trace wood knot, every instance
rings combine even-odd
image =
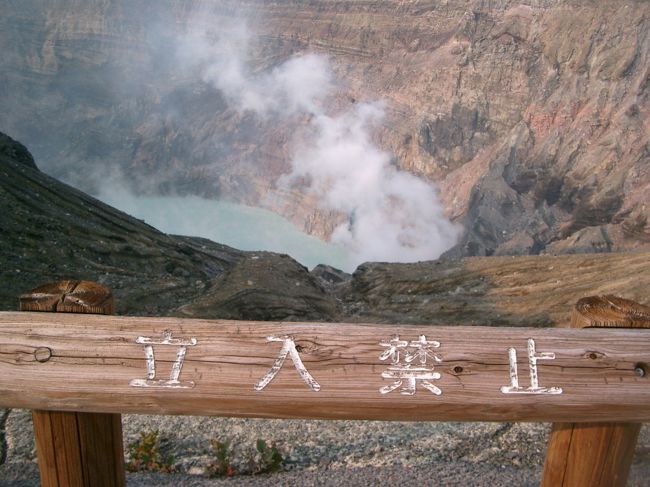
[[[38,347],[34,352],[34,356],[36,361],[43,363],[48,362],[52,355],[52,350],[48,347]]]
[[[605,357],[605,354],[601,352],[593,351],[587,351],[584,355],[585,357],[590,359],[593,360],[601,359],[601,358]]]

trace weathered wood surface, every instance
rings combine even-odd
[[[634,455],[634,451],[640,430],[640,425],[636,423],[555,423],[549,442],[541,487],[625,487]]]
[[[602,296],[591,296],[580,299],[576,304],[571,316],[570,328],[610,327],[621,328],[650,328],[650,307],[641,304],[634,301],[622,298],[612,295],[606,295]]]
[[[34,411],[33,418],[34,432],[38,456],[38,461],[42,487],[113,487],[125,485],[124,456],[122,438],[121,415],[113,414],[53,411],[40,411]]]
[[[611,422],[597,423],[574,423],[562,422],[554,424],[547,450],[542,483],[542,487],[625,487],[641,427],[640,423]],[[583,297],[576,304],[571,317],[570,328],[650,328],[650,308],[630,300],[611,295]],[[646,375],[650,372],[645,363],[639,363],[637,366],[639,375]]]
[[[591,330],[424,326],[267,323],[35,313],[0,313],[0,406],[77,411],[307,418],[413,420],[645,421],[650,420],[650,384],[648,376],[640,377],[639,368],[650,362],[650,330]],[[414,395],[400,395],[400,389],[381,394],[380,388],[394,384],[396,380],[381,377],[392,364],[379,356],[388,349],[379,345],[395,336],[413,342],[423,335],[442,344],[433,351],[442,361],[433,367],[442,377],[429,381],[443,392],[437,396],[417,381]],[[173,339],[196,340],[196,345],[187,345],[185,359],[175,387],[133,387],[131,380],[146,382],[147,376],[143,337],[158,341],[168,329]],[[536,353],[555,353],[555,359],[538,360],[539,386],[563,388],[562,394],[504,394],[500,388],[510,385],[509,347],[517,350],[520,385],[525,389],[530,383],[526,350],[529,338],[535,339]],[[317,393],[300,377],[289,355],[274,379],[259,391],[255,389],[279,355],[283,342],[266,341],[268,336],[292,336],[303,363],[321,388]],[[155,356],[155,380],[168,380],[178,352],[178,345],[152,345]]]
[[[22,294],[19,298],[21,312],[23,311],[73,312],[77,313],[114,314],[114,301],[112,293],[108,288],[92,281],[64,280],[45,284],[34,289],[28,293]]]

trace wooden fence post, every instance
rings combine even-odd
[[[541,487],[622,487],[626,485],[641,425],[637,423],[554,423],[547,450]],[[640,328],[650,328],[650,308],[631,301],[613,296],[586,297],[578,301],[573,311],[570,328],[601,327]],[[650,373],[647,364],[638,364],[637,373],[641,376]]]
[[[32,414],[40,474],[42,487],[125,487],[125,477],[121,414],[109,414],[34,410]],[[20,297],[20,311],[70,312],[96,314],[114,314],[114,304],[111,290],[96,283],[87,281],[61,281],[39,287]],[[37,360],[47,361],[56,350],[42,350]]]

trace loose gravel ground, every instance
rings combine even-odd
[[[174,455],[177,474],[144,473],[127,475],[128,486],[258,486],[273,485],[302,486],[335,486],[404,485],[416,482],[420,485],[467,486],[536,486],[540,480],[549,428],[546,424],[522,423],[464,423],[282,420],[124,415],[123,420],[125,446],[136,440],[142,431],[159,430],[162,453]],[[0,468],[0,485],[10,487],[39,485],[29,411],[12,410],[6,421],[6,462]],[[210,447],[211,439],[230,440],[233,446],[233,465],[240,473],[250,470],[250,457],[255,453],[255,442],[259,438],[275,444],[287,461],[284,472],[265,475],[238,475],[234,477],[210,479],[206,477],[206,468],[213,458]],[[629,487],[650,487],[650,436],[644,427],[638,447]]]

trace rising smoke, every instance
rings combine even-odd
[[[378,147],[372,140],[372,132],[386,115],[382,102],[354,103],[347,110],[335,111],[327,106],[341,81],[334,79],[329,58],[314,53],[297,55],[274,67],[262,72],[254,72],[248,62],[251,35],[243,21],[210,28],[191,29],[183,39],[178,52],[181,64],[220,91],[232,107],[264,119],[271,119],[280,125],[302,115],[307,128],[294,135],[291,163],[292,171],[277,182],[283,187],[296,186],[315,195],[323,209],[345,214],[345,222],[338,226],[331,235],[331,242],[343,246],[351,256],[353,265],[368,261],[410,262],[435,258],[456,243],[460,229],[445,218],[433,185],[395,167],[389,154]]]

